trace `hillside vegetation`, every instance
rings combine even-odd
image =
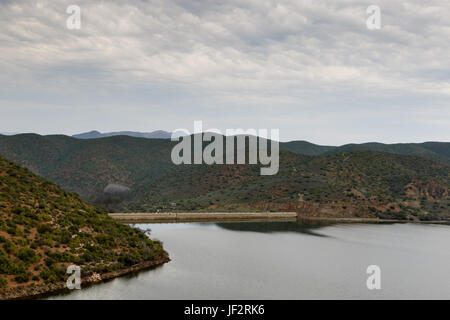
[[[113,221],[104,211],[84,202],[77,194],[67,192],[56,185],[5,159],[0,156],[0,297],[3,291],[25,286],[34,286],[64,281],[66,275],[66,266],[74,264],[80,266],[83,278],[96,273],[100,274],[128,267],[146,261],[154,261],[162,258],[167,260],[167,254],[163,249],[161,243],[151,240],[143,233],[130,227]]]
[[[281,148],[298,154],[307,155],[317,155],[330,154],[344,152],[367,151],[375,151],[407,155],[417,155],[432,159],[450,163],[450,143],[442,142],[406,143],[388,144],[376,143],[376,142],[357,144],[348,144],[340,146],[326,146],[314,144],[303,140],[292,141],[281,143]],[[72,136],[76,138],[93,139],[119,135],[144,138],[170,139],[171,133],[159,130],[151,133],[143,133],[126,131],[107,133],[103,134],[97,131],[93,131]]]
[[[354,150],[331,153],[331,147],[320,148],[307,142],[289,143],[296,153],[286,150],[286,144],[281,145],[279,174],[272,176],[260,176],[260,165],[175,165],[171,162],[170,153],[174,143],[169,140],[141,139],[124,136],[89,140],[81,140],[63,136],[20,135],[9,137],[0,136],[0,152],[69,190],[79,192],[84,198],[99,204],[112,211],[136,212],[169,211],[196,211],[291,210],[310,215],[380,217],[384,218],[437,219],[450,216],[449,198],[450,166],[444,159],[448,153],[448,143],[425,143],[419,148],[426,148],[430,153],[420,153],[416,147],[393,147],[395,152]],[[105,188],[111,184],[124,187],[129,191],[125,196],[105,194]],[[315,156],[301,155],[302,150]]]
[[[405,155],[415,155],[434,160],[443,161],[450,164],[450,143],[438,142],[427,142],[423,143],[390,144],[373,143],[357,144],[350,144],[335,148],[324,153],[325,154],[329,154],[343,152],[368,151],[386,152],[389,153]]]
[[[286,210],[315,215],[375,217],[404,219],[408,218],[433,219],[448,216],[450,211],[449,190],[449,169],[447,165],[418,157],[369,152],[347,153],[316,157],[300,156],[287,152],[281,152],[280,172],[274,176],[259,176],[259,167],[246,165],[203,166],[180,166],[154,179],[144,181],[136,191],[132,201],[127,200],[122,205],[122,209],[128,211],[183,210],[216,210],[233,211],[260,210]],[[170,205],[175,202],[176,208]]]

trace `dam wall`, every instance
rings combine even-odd
[[[184,213],[186,212],[179,213],[167,212],[165,213],[110,213],[109,216],[118,221],[129,222],[184,222],[191,221],[189,222],[202,221],[233,221],[240,220],[247,221],[262,220],[260,221],[269,220],[280,220],[284,219],[293,220],[297,219],[297,212],[246,212],[230,213],[216,212],[194,213]]]

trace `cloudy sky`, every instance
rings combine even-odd
[[[72,134],[90,130],[111,131],[125,130],[148,131],[159,129],[193,128],[193,120],[203,120],[205,128],[279,128],[281,141],[302,139],[321,144],[339,144],[370,141],[393,142],[450,141],[450,4],[449,0],[368,1],[346,0],[147,0],[81,0],[59,1],[31,0],[0,0],[0,132],[27,132]],[[73,3],[81,8],[81,30],[71,30],[66,27],[67,7]],[[381,30],[368,30],[366,8],[375,4],[381,8]]]

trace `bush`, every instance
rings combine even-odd
[[[39,257],[36,255],[32,249],[26,247],[24,248],[19,249],[16,255],[19,259],[26,263],[38,262],[39,261]]]
[[[38,227],[38,231],[40,234],[51,233],[52,229],[50,225],[46,224],[40,224]]]
[[[13,253],[15,250],[15,246],[11,241],[7,240],[6,240],[3,246],[3,250],[4,249],[6,253]]]
[[[29,274],[25,273],[20,273],[22,274],[18,274],[15,278],[15,281],[19,283],[24,283],[29,281],[30,279],[30,278]]]
[[[7,283],[8,283],[7,280],[8,279],[0,278],[0,288],[2,288],[6,287]]]

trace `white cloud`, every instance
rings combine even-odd
[[[82,30],[68,30],[65,26],[67,6],[73,1],[18,0],[0,2],[0,97],[17,105],[23,100],[22,108],[39,98],[46,99],[45,104],[58,104],[62,95],[67,94],[70,99],[82,95],[93,99],[79,98],[95,107],[96,100],[101,99],[101,104],[115,105],[116,94],[108,97],[108,92],[139,92],[143,101],[135,102],[145,105],[145,98],[151,104],[166,105],[171,112],[188,112],[204,116],[204,107],[240,110],[238,117],[254,116],[254,105],[259,105],[261,110],[272,107],[289,110],[294,115],[313,106],[324,113],[333,105],[346,111],[349,117],[355,112],[362,113],[360,121],[367,122],[372,110],[366,110],[367,100],[372,104],[379,97],[383,108],[400,104],[405,112],[418,106],[409,104],[413,96],[435,113],[427,115],[427,125],[435,119],[444,127],[450,124],[440,117],[450,106],[442,101],[450,96],[450,5],[447,0],[393,2],[386,0],[377,1],[382,13],[382,30],[371,31],[366,28],[366,2],[353,0],[339,1],[328,0],[286,1],[258,0],[198,1],[166,0],[145,1],[141,0],[77,1],[82,11]],[[270,117],[293,132],[293,123],[272,112]],[[163,95],[152,89],[152,95],[144,93],[146,89],[161,88]],[[178,100],[170,100],[174,91]],[[444,131],[439,139],[449,136]],[[404,137],[392,131],[393,136]]]

